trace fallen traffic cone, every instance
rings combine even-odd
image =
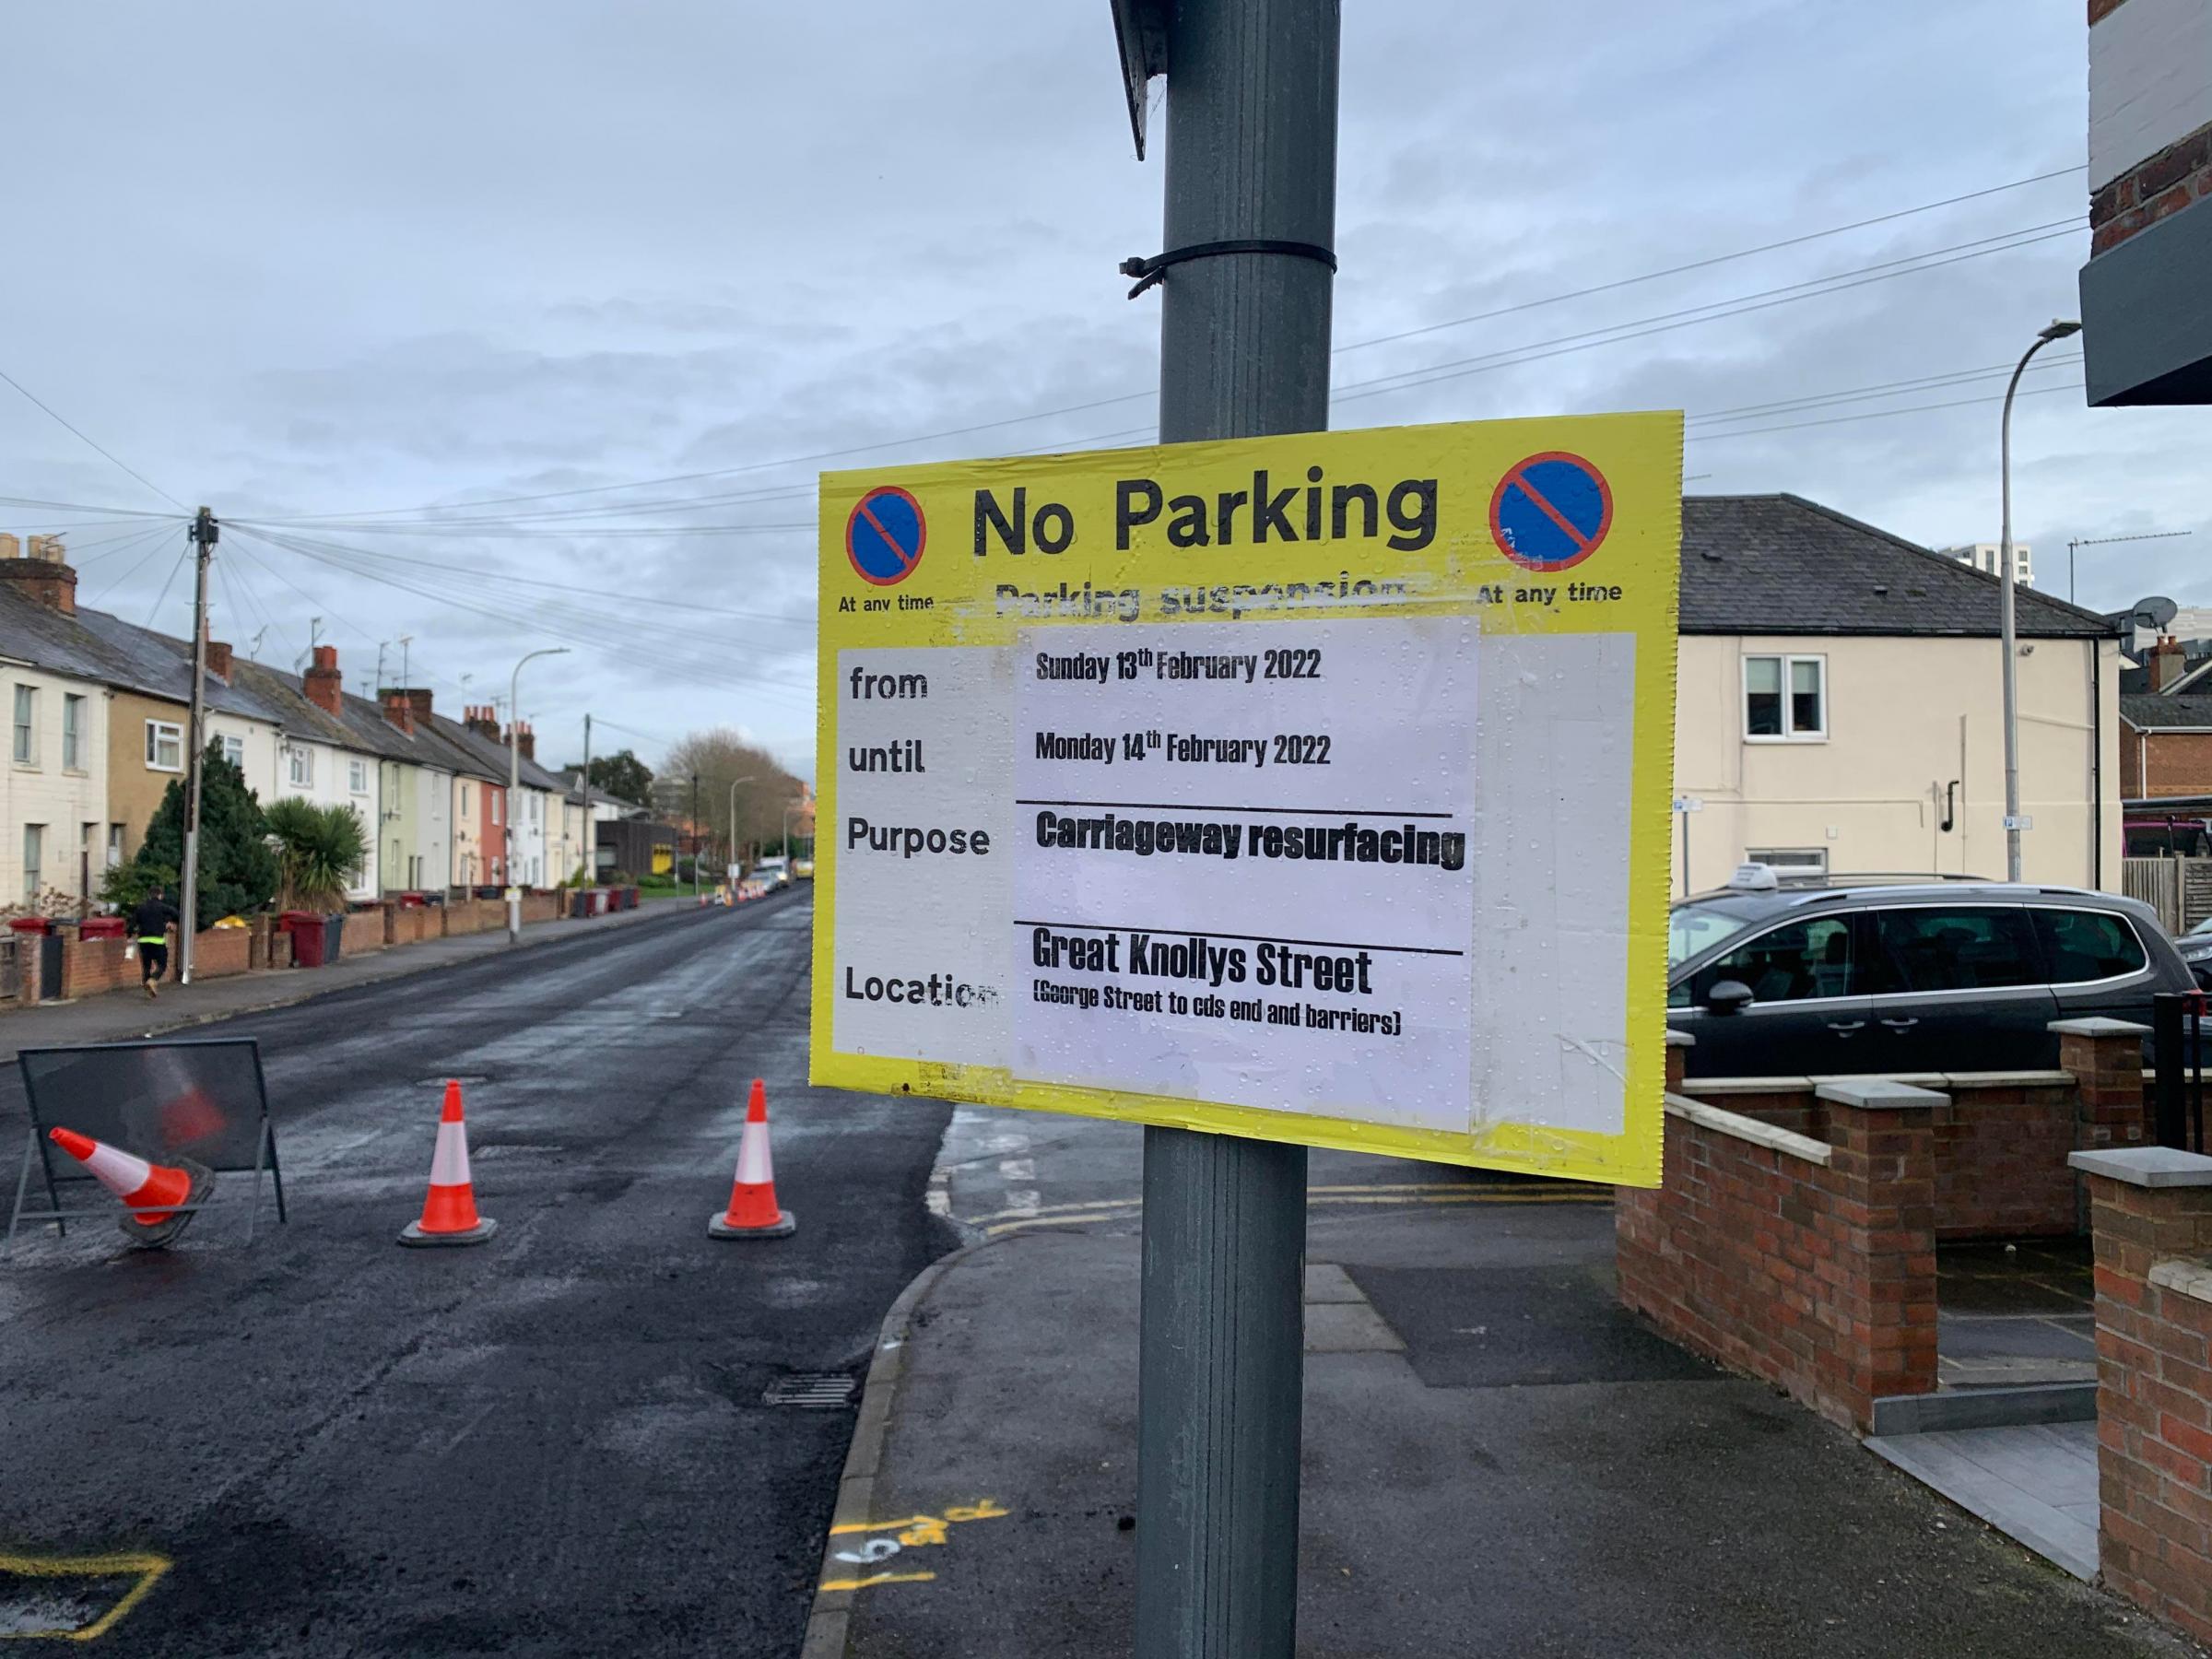
[[[795,1220],[790,1212],[780,1209],[774,1192],[770,1136],[763,1082],[757,1078],[752,1083],[731,1198],[726,1211],[710,1221],[709,1236],[718,1239],[762,1239],[787,1236],[795,1230]]]
[[[135,1245],[149,1248],[166,1245],[186,1227],[213,1183],[213,1171],[192,1160],[181,1158],[177,1167],[155,1165],[141,1158],[65,1127],[52,1127],[49,1138],[85,1166],[88,1171],[128,1206],[120,1225]]]
[[[447,1081],[428,1193],[421,1218],[403,1230],[398,1242],[418,1247],[474,1244],[488,1241],[497,1230],[498,1222],[478,1215],[473,1193],[460,1084],[456,1079]]]

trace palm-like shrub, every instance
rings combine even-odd
[[[276,800],[265,810],[267,828],[276,843],[284,908],[325,912],[342,908],[355,870],[363,863],[369,847],[366,827],[349,806],[319,806],[299,796]]]

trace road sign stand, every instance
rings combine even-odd
[[[1135,1651],[1152,1659],[1288,1659],[1294,1651],[1302,1368],[1306,1148],[1152,1125],[1145,1134]],[[1161,282],[1161,442],[1325,429],[1334,265],[1292,248],[1334,248],[1339,0],[1207,0],[1161,8],[1168,81],[1164,247],[1208,253],[1178,262]],[[1276,252],[1230,251],[1255,242],[1282,244]]]
[[[61,1185],[90,1177],[56,1175],[46,1131],[64,1119],[96,1138],[163,1162],[191,1161],[215,1173],[249,1173],[252,1194],[243,1243],[254,1241],[262,1206],[263,1176],[267,1174],[280,1224],[288,1223],[274,1126],[256,1040],[219,1039],[106,1044],[75,1048],[27,1049],[18,1054],[29,1119],[26,1142],[1,1256],[10,1253],[21,1226],[52,1224],[65,1237],[67,1220],[113,1220],[118,1213],[112,1203],[91,1208],[62,1208]],[[133,1077],[159,1077],[171,1097],[199,1080],[215,1083],[215,1097],[244,1110],[216,1113],[193,1138],[172,1144],[148,1132],[160,1119],[159,1100],[137,1101],[154,1107],[149,1114],[135,1110]],[[60,1066],[101,1066],[103,1076],[78,1098],[60,1099]],[[49,1208],[27,1211],[34,1159],[43,1179]],[[194,1068],[220,1060],[228,1064],[219,1079],[194,1077]],[[167,1207],[181,1214],[213,1207],[210,1198]],[[111,1087],[100,1086],[109,1076],[118,1080]]]

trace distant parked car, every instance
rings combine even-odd
[[[760,859],[750,873],[751,877],[772,889],[786,884],[793,878],[787,861],[782,857]]]
[[[796,858],[792,861],[790,871],[794,880],[808,880],[813,878],[815,872],[814,861],[810,858]]]
[[[2200,988],[2212,990],[2212,917],[2208,917],[2175,939],[2176,950],[2194,975]]]
[[[1746,865],[1728,888],[1681,901],[1670,914],[1668,1026],[1695,1037],[1686,1065],[1689,1076],[1806,1075],[2044,1068],[2056,1065],[2058,1039],[2046,1029],[2056,1018],[2103,1016],[2149,1024],[2154,993],[2196,990],[2196,979],[2147,906],[2129,899],[2072,888],[1983,882],[1939,882],[1782,888],[1763,865]],[[2212,970],[2212,934],[2203,943]]]

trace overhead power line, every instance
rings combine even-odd
[[[1950,256],[1892,268],[1876,266],[1817,280],[1825,285],[1795,284],[1654,318],[1578,334],[1353,383],[1332,395],[1332,405],[1427,385],[1713,322],[1750,314],[2020,249],[2074,233],[2078,227],[2069,221],[1997,246],[1960,245],[1968,251],[1945,250]]]
[[[98,608],[111,595],[126,583],[148,562],[157,556],[171,536],[181,536],[182,531],[164,526],[147,533],[148,548],[123,574],[102,590],[90,603],[88,608]]]
[[[1751,292],[1459,359],[1424,365],[1349,383],[1332,394],[1332,406],[1739,316],[2021,249],[2076,232],[2073,219],[2055,220]],[[593,536],[665,536],[740,532],[811,531],[815,526],[805,522],[718,526],[635,526],[593,524],[556,530],[520,527],[532,521],[554,518],[590,518],[651,507],[684,511],[684,501],[664,501],[510,515],[439,516],[410,524],[356,522],[327,526],[359,534],[471,535],[486,538],[573,539]],[[811,484],[746,493],[750,500],[785,500],[812,493]],[[1041,452],[1091,445],[1100,440],[1088,438],[1035,446]],[[295,526],[302,521],[235,520],[265,528]]]
[[[733,638],[702,636],[667,629],[641,629],[601,610],[564,609],[556,602],[538,602],[532,616],[519,616],[513,607],[499,608],[483,601],[481,585],[470,579],[439,587],[432,577],[406,578],[377,568],[375,557],[335,544],[318,546],[305,538],[263,530],[249,530],[233,526],[278,548],[351,575],[511,626],[525,622],[536,633],[597,649],[650,653],[656,672],[711,688],[737,690],[794,708],[806,707],[787,694],[806,688],[797,680],[748,672],[726,665],[743,647]],[[780,653],[798,657],[798,651]]]
[[[868,454],[889,449],[965,436],[1138,401],[1157,394],[1149,388],[1053,408],[868,443],[728,466],[589,487],[490,497],[470,501],[420,503],[411,506],[262,519],[259,524],[285,525],[465,512],[474,509],[582,498],[734,477]],[[2077,165],[1850,222],[1511,306],[1336,347],[1336,352],[1347,352],[1543,306],[1615,290],[1714,266],[1992,196],[2085,171]]]
[[[0,381],[4,381],[18,394],[68,431],[136,481],[181,510],[183,504],[98,442],[36,395],[12,376],[0,369]]]

